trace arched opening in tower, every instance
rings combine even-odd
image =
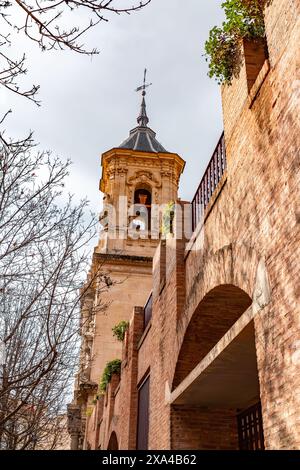
[[[136,230],[144,232],[148,232],[150,235],[151,227],[151,213],[152,197],[151,192],[147,189],[143,188],[139,188],[135,190],[134,197],[134,210],[135,218],[133,221],[134,227],[135,225]]]
[[[171,401],[172,441],[172,449],[257,450],[264,450],[264,438],[256,353],[256,342],[254,320],[249,321],[252,300],[245,291],[236,286],[227,284],[218,286],[208,292],[196,308],[185,333],[177,361],[173,382],[173,389]]]

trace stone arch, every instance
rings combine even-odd
[[[118,440],[115,432],[114,430],[111,434],[107,448],[107,450],[112,450],[114,451],[119,450]]]
[[[142,184],[138,184],[134,189],[133,198],[134,204],[136,204],[151,205],[152,201],[152,189],[150,186]],[[144,197],[144,200],[140,200],[143,199]]]
[[[134,176],[130,177],[127,182],[127,187],[129,202],[131,205],[134,201],[134,194],[137,189],[146,189],[151,193],[152,197],[152,203],[157,203],[157,190],[161,187],[161,183],[153,176],[152,172],[148,171],[141,170],[136,172]]]
[[[209,291],[199,303],[193,314],[187,327],[179,353],[176,365],[173,381],[173,389],[177,387],[182,381],[218,342],[251,304],[252,300],[248,294],[243,290],[236,286],[231,284],[223,284],[215,287]]]
[[[243,243],[230,243],[215,251],[205,251],[197,250],[189,254],[192,258],[189,266],[189,256],[186,262],[187,277],[187,295],[188,303],[186,311],[189,320],[200,301],[208,292],[218,285],[229,284],[237,286],[243,290],[252,298],[257,268],[261,256],[254,248]]]
[[[151,229],[151,210],[153,197],[152,196],[152,188],[150,185],[143,183],[138,183],[133,190],[133,194],[134,214],[135,217],[132,222],[135,225],[139,226],[140,230],[148,233]]]
[[[195,251],[190,253],[185,262],[186,282],[186,302],[182,309],[178,314],[178,320],[176,328],[176,343],[175,348],[178,353],[183,343],[185,335],[190,322],[198,306],[208,293],[218,286],[227,285],[235,286],[245,292],[252,300],[255,296],[254,293],[258,267],[263,258],[254,248],[243,243],[230,243],[215,251]],[[172,367],[176,368],[174,362]],[[172,375],[174,377],[174,368]]]

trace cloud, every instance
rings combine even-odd
[[[99,212],[101,204],[98,189],[100,174],[100,154],[122,142],[135,125],[141,97],[133,91],[141,83],[144,67],[148,68],[150,81],[154,83],[147,95],[147,107],[151,126],[157,133],[157,138],[169,150],[179,153],[187,162],[180,188],[180,196],[184,199],[191,199],[222,130],[221,101],[218,86],[207,77],[207,65],[202,55],[205,40],[211,27],[222,21],[221,0],[189,0],[185,2],[178,0],[153,0],[151,4],[141,12],[127,16],[113,16],[109,23],[99,25],[87,38],[88,45],[96,46],[101,53],[92,59],[69,52],[42,53],[36,45],[27,41],[19,34],[15,46],[20,52],[25,44],[29,73],[27,83],[41,84],[39,98],[43,101],[40,109],[21,98],[1,94],[1,104],[12,107],[14,112],[6,126],[13,135],[24,135],[29,128],[35,130],[35,137],[42,148],[49,149],[64,158],[71,158],[74,163],[68,183],[68,189],[75,193],[78,199],[89,197],[94,212]]]

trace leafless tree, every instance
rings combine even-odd
[[[97,311],[106,309],[101,303],[101,293],[114,283],[102,273],[102,266],[98,266],[97,271],[89,274],[83,289],[82,284],[88,270],[89,260],[87,247],[96,230],[95,216],[86,216],[87,201],[81,201],[76,207],[71,196],[65,197],[63,187],[71,162],[64,163],[47,152],[38,152],[33,143],[32,134],[23,140],[11,141],[1,129],[0,136],[0,348],[4,344],[6,357],[3,365],[0,364],[0,449],[14,449],[57,448],[64,423],[63,418],[79,356],[77,334],[79,327],[84,328],[79,317],[80,304],[89,288],[96,286],[100,301]],[[23,34],[34,42],[43,50],[68,49],[81,54],[94,55],[99,51],[85,47],[83,41],[88,31],[114,14],[130,14],[149,4],[151,0],[17,0],[0,0],[0,84],[8,90],[39,104],[36,96],[39,86],[35,85],[26,90],[19,87],[19,79],[27,72],[25,53],[16,59],[11,54],[16,33]],[[7,115],[10,110],[0,117],[1,128]]]
[[[96,283],[100,293],[108,288],[110,283],[100,268],[88,276],[89,281],[81,288],[88,271],[89,260],[87,244],[95,234],[96,227],[94,214],[86,215],[86,200],[75,205],[71,196],[65,196],[63,188],[70,162],[63,163],[48,152],[38,152],[33,143],[31,135],[22,141],[9,141],[1,135],[0,140],[0,339],[5,345],[6,358],[0,369],[0,448],[17,449],[33,448],[44,442],[48,448],[54,447],[58,437],[56,423],[65,407],[78,358],[79,309],[82,296],[92,283]]]
[[[39,87],[35,84],[28,90],[19,89],[18,79],[27,72],[25,62],[25,53],[18,59],[10,57],[8,47],[12,43],[15,32],[23,33],[38,45],[42,50],[67,49],[83,54],[92,55],[99,53],[95,48],[91,49],[85,47],[83,40],[87,33],[101,22],[107,22],[111,15],[129,14],[138,11],[151,2],[150,0],[31,0],[0,0],[0,84],[15,93],[22,95],[38,104],[36,96]]]

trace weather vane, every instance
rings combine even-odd
[[[135,91],[138,92],[142,90],[142,95],[145,96],[146,94],[146,90],[145,92],[146,88],[147,88],[153,84],[151,83],[146,84],[146,80],[147,70],[146,68],[144,71],[144,78],[143,85],[137,88]]]

